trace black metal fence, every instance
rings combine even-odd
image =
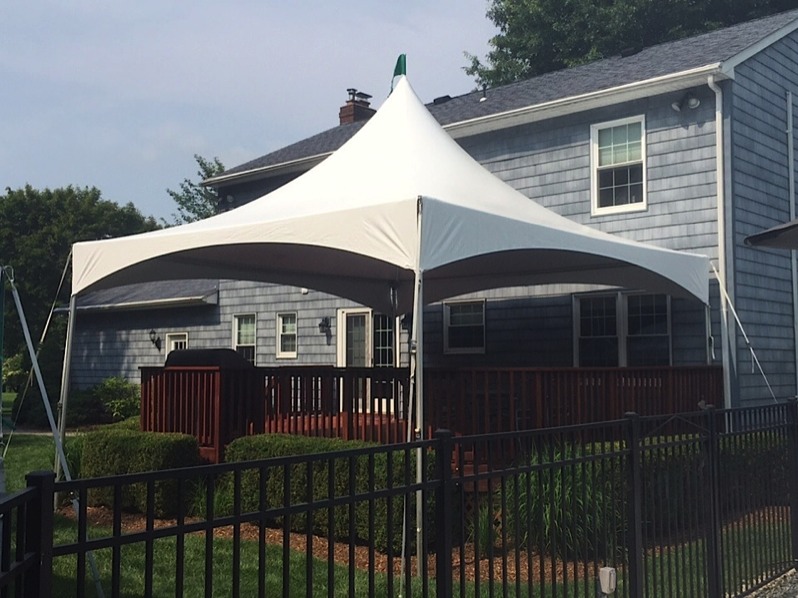
[[[52,474],[31,473],[27,489],[1,499],[0,594],[22,596],[482,596],[593,597],[599,595],[599,570],[612,567],[618,580],[613,596],[638,597],[744,596],[793,568],[797,552],[798,406],[794,403],[725,412],[713,410],[667,417],[630,416],[613,422],[505,434],[461,437],[438,431],[435,438],[404,445],[371,446],[336,452],[52,484]],[[75,500],[52,516],[54,494]]]

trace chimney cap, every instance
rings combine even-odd
[[[349,96],[348,101],[351,102],[355,101],[360,102],[364,102],[368,103],[368,100],[372,98],[370,94],[360,91],[355,88],[347,88],[347,92]]]

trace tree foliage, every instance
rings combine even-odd
[[[470,64],[465,70],[479,85],[496,86],[615,55],[628,48],[642,48],[693,35],[794,8],[794,0],[504,0],[491,0],[486,16],[497,26],[499,33],[489,41],[491,47],[484,65],[476,55],[467,54]]]
[[[186,178],[180,185],[180,191],[166,189],[168,193],[178,206],[178,212],[172,214],[173,224],[178,225],[203,219],[218,213],[218,197],[215,190],[201,186],[200,182],[204,180],[221,174],[226,169],[218,157],[208,160],[195,153],[194,157],[198,166],[197,174],[199,178],[198,183]]]
[[[158,225],[152,217],[145,217],[130,203],[124,206],[102,199],[99,189],[71,187],[39,190],[28,186],[15,190],[7,188],[4,195],[0,195],[0,265],[12,267],[14,283],[18,289],[33,342],[38,342],[53,303],[73,242],[122,236],[157,229]],[[24,338],[14,302],[7,299],[3,316],[5,324],[4,354],[7,358],[23,351],[27,362]],[[57,299],[62,303],[68,302],[71,284],[68,275]],[[63,347],[62,336],[53,346]]]

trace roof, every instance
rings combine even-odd
[[[79,311],[130,310],[213,304],[218,303],[218,280],[172,280],[168,281],[156,281],[145,284],[134,284],[99,290],[77,298],[76,308]]]
[[[447,101],[428,104],[427,108],[450,133],[472,134],[518,123],[518,118],[529,118],[534,109],[549,108],[542,116],[548,117],[595,106],[595,101],[616,102],[628,98],[628,92],[636,87],[648,96],[654,90],[681,89],[703,83],[709,74],[732,78],[734,66],[798,27],[798,10],[793,10],[703,34],[646,48],[632,55],[611,57],[576,67],[552,72],[514,83],[489,89],[484,92],[476,91],[455,97]],[[281,169],[299,161],[318,162],[341,146],[362,127],[363,121],[335,127],[230,169],[204,182],[211,185],[237,180],[244,176]]]

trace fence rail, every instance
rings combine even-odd
[[[628,415],[618,420],[549,429],[460,437],[439,430],[432,439],[399,445],[382,445],[327,453],[54,483],[52,474],[29,474],[29,489],[0,499],[3,528],[0,561],[0,596],[94,596],[98,584],[105,595],[182,596],[509,596],[596,597],[599,568],[614,567],[618,580],[617,597],[674,598],[744,596],[794,567],[798,548],[798,404],[792,402],[768,407],[659,416]],[[56,492],[77,498],[77,513],[47,514]],[[480,467],[452,472],[451,455],[476,454]],[[417,540],[416,503],[423,516]],[[98,578],[94,581],[89,562],[95,562]],[[414,471],[420,455],[421,477]],[[667,432],[677,422],[679,433]]]
[[[144,430],[182,432],[197,436],[205,458],[213,462],[222,461],[224,446],[237,437],[255,433],[282,433],[355,439],[391,444],[408,440],[409,374],[407,368],[363,368],[293,367],[238,369],[184,367],[142,368],[142,426]],[[630,410],[647,415],[693,411],[700,404],[723,404],[722,369],[714,366],[698,367],[604,368],[591,369],[485,368],[457,369],[430,368],[425,371],[425,434],[428,438],[435,429],[450,429],[457,435],[483,434],[580,424],[618,418]]]

